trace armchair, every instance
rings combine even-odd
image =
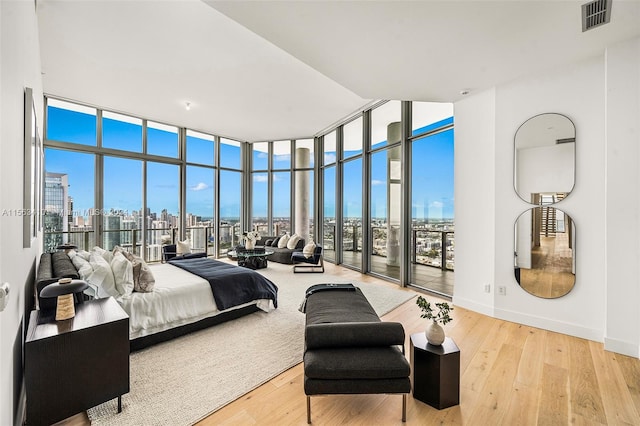
[[[296,273],[302,272],[309,273],[324,273],[324,265],[322,251],[322,246],[316,246],[313,255],[310,257],[306,257],[303,252],[293,252],[291,256],[291,260],[294,265],[293,268],[293,272]],[[315,269],[320,268],[320,271]],[[303,264],[297,264],[299,263],[305,263]]]

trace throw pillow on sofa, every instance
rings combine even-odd
[[[303,254],[306,258],[311,258],[314,254],[316,246],[315,242],[314,241],[310,241],[307,245],[304,246],[303,251],[302,250]]]
[[[177,255],[191,254],[190,240],[186,240],[182,241],[178,241],[176,244],[176,249]]]
[[[289,234],[286,234],[281,237],[280,238],[278,242],[278,248],[286,248],[287,246],[288,241],[290,237],[289,238]]]
[[[280,238],[281,237],[276,237],[273,241],[271,245],[273,247],[278,247],[279,242]]]
[[[298,234],[293,234],[289,239],[287,243],[287,248],[291,250],[295,249],[298,243],[301,239],[301,236],[297,235]]]

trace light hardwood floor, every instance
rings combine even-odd
[[[414,425],[585,425],[640,425],[640,360],[604,351],[603,344],[492,318],[460,308],[453,310],[454,321],[445,326],[446,334],[455,340],[461,351],[460,405],[439,411],[408,396],[406,425]],[[207,417],[198,426],[221,425],[306,425],[306,400],[303,389],[303,369],[301,363]],[[313,425],[401,425],[401,397],[396,394],[311,397]],[[383,317],[386,321],[399,321],[404,325],[407,336],[406,351],[409,358],[409,334],[423,331],[425,324],[413,299]],[[394,285],[348,269],[326,264],[327,272],[356,280]],[[64,425],[88,425],[87,416],[83,414],[63,421]],[[428,300],[438,300],[428,295]],[[215,392],[215,383],[210,389]]]

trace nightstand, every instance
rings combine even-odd
[[[30,425],[51,424],[64,419],[114,398],[118,398],[118,411],[121,412],[121,396],[129,391],[129,319],[127,314],[112,297],[88,301],[76,305],[76,316],[67,320],[55,321],[55,314],[35,310],[31,312],[25,344],[25,377],[27,401],[26,406],[26,423]]]

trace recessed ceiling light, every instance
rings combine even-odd
[[[190,102],[186,102],[185,105],[186,110],[189,111],[191,108],[191,104]]]
[[[460,92],[461,95],[466,95],[470,93],[470,90],[468,89],[462,89]]]

